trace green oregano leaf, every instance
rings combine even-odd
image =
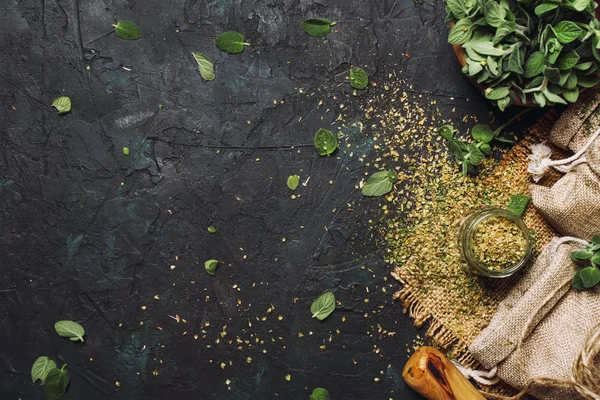
[[[463,44],[468,42],[472,38],[474,29],[473,28],[474,26],[470,19],[465,18],[458,21],[452,28],[449,33],[448,38],[448,42],[451,44]]]
[[[488,25],[494,27],[499,27],[504,21],[506,17],[506,9],[496,2],[494,1],[488,1],[484,7],[484,13],[485,19]]]
[[[330,33],[331,27],[336,25],[336,22],[332,22],[331,20],[322,18],[314,18],[312,19],[308,19],[302,22],[301,25],[302,29],[308,34],[312,36],[319,37],[323,37]]]
[[[349,74],[350,76],[350,84],[353,88],[361,90],[366,88],[368,84],[369,80],[368,75],[364,69],[357,67],[352,67]]]
[[[312,302],[310,309],[312,314],[312,318],[316,318],[321,321],[328,317],[335,309],[335,296],[331,291],[327,291]]]
[[[290,175],[287,180],[287,185],[289,189],[293,191],[296,190],[299,185],[300,180],[300,176],[298,175]]]
[[[67,366],[64,364],[61,369],[54,368],[48,371],[45,382],[45,391],[47,400],[58,400],[66,391],[67,386],[69,385],[70,379],[68,373],[63,369]]]
[[[471,165],[478,165],[482,163],[485,158],[485,154],[478,148],[476,144],[472,143],[469,146],[469,161]]]
[[[310,400],[330,400],[330,398],[329,394],[327,390],[323,388],[315,388],[310,396]]]
[[[543,72],[546,62],[545,58],[544,53],[540,51],[536,51],[530,55],[525,64],[524,73],[524,77],[531,78],[535,77]]]
[[[218,260],[214,259],[212,259],[205,261],[205,264],[204,264],[206,272],[210,275],[214,276],[215,274],[216,269],[218,265]]]
[[[543,14],[558,8],[558,4],[552,3],[543,3],[535,7],[534,12],[537,16],[541,16]]]
[[[54,326],[56,331],[59,336],[68,338],[72,341],[79,341],[84,342],[83,338],[85,334],[84,328],[79,324],[73,321],[67,320],[62,320],[56,322]]]
[[[530,201],[530,197],[522,194],[512,195],[508,205],[507,210],[515,214],[521,218],[523,216]]]
[[[577,262],[590,260],[593,254],[592,252],[585,250],[582,250],[578,251],[574,251],[570,253],[570,255],[571,259]]]
[[[515,48],[511,53],[509,57],[508,64],[508,70],[512,72],[514,72],[518,74],[524,74],[523,65],[522,51],[518,48]]]
[[[43,385],[46,380],[47,375],[49,371],[56,368],[56,365],[54,361],[50,359],[46,356],[40,356],[34,363],[31,370],[31,377],[34,384],[39,379]]]
[[[213,226],[208,226],[207,229],[208,232],[212,234],[212,233],[216,233],[217,231],[215,227]]]
[[[593,287],[600,283],[600,270],[593,266],[589,266],[579,271],[579,276],[584,287],[584,288],[588,289]]]
[[[574,275],[572,281],[572,286],[576,289],[580,290],[584,290],[585,288],[584,284],[580,275],[581,271],[577,271]]]
[[[315,133],[314,139],[314,145],[317,151],[320,156],[328,156],[334,153],[338,147],[338,142],[337,138],[331,131],[321,128]]]
[[[562,53],[558,58],[555,66],[560,70],[568,70],[574,67],[579,62],[580,56],[575,51],[571,51],[566,53]]]
[[[571,103],[575,103],[577,101],[579,94],[579,90],[578,88],[574,88],[565,92],[562,94],[565,99],[566,100]]]
[[[558,40],[564,44],[570,43],[577,39],[583,30],[575,23],[570,21],[562,21],[554,26],[554,31]]]
[[[57,109],[57,110],[59,114],[64,114],[70,111],[71,109],[71,101],[69,97],[65,96],[62,96],[57,98],[52,102],[51,106]]]
[[[191,52],[198,65],[200,73],[203,79],[207,81],[213,81],[216,77],[214,70],[214,65],[210,59],[202,53],[198,52]]]
[[[600,266],[600,252],[595,252],[591,258],[591,261],[593,265]]]
[[[122,148],[123,153],[125,156],[129,156],[130,154],[130,149],[127,147],[123,147],[123,150]]]
[[[437,131],[439,135],[448,140],[454,139],[453,138],[453,136],[456,131],[452,125],[444,125],[440,127],[439,127]]]
[[[509,87],[503,86],[502,87],[498,87],[492,88],[493,87],[488,87],[484,92],[485,97],[490,100],[499,100],[509,95],[510,91],[509,92]]]
[[[493,141],[495,135],[491,128],[488,125],[478,124],[471,129],[471,134],[474,140],[480,142],[489,143]]]
[[[370,176],[364,186],[363,186],[361,191],[364,196],[374,197],[378,197],[384,195],[388,193],[392,190],[394,185],[397,181],[397,175],[392,171],[386,170],[388,171],[380,171],[375,173]]]
[[[142,31],[134,22],[126,20],[122,20],[115,24],[112,25],[118,37],[128,40],[134,40],[138,39],[142,37]]]
[[[237,54],[243,52],[246,46],[250,46],[250,44],[246,42],[244,37],[241,33],[233,31],[227,31],[218,36],[216,40],[216,46],[223,51],[232,54]]]

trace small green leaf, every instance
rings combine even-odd
[[[395,173],[391,171],[380,171],[371,175],[363,187],[361,191],[364,196],[374,197],[378,197],[384,195],[388,193],[392,190],[394,185],[397,181],[397,177]]]
[[[458,21],[452,28],[449,33],[448,38],[448,42],[451,44],[462,44],[466,43],[471,40],[472,36],[473,36],[474,26],[470,20],[465,18]]]
[[[210,275],[214,276],[215,274],[216,269],[218,265],[218,260],[214,259],[212,259],[205,261],[205,264],[204,264],[206,272]]]
[[[312,314],[312,318],[316,318],[321,321],[328,317],[335,309],[335,297],[333,293],[329,291],[327,291],[312,302],[310,309]]]
[[[330,398],[329,394],[327,390],[323,388],[315,388],[310,396],[310,400],[330,400]]]
[[[46,380],[47,375],[49,371],[56,368],[56,365],[54,361],[45,356],[40,356],[34,363],[31,370],[31,377],[34,384],[39,379],[43,385]]]
[[[549,3],[544,3],[537,6],[536,6],[534,11],[537,16],[541,16],[543,14],[553,10],[557,8],[559,4]]]
[[[45,386],[46,400],[58,400],[65,392],[68,385],[70,381],[68,373],[63,369],[66,367],[66,363],[60,370],[56,368],[49,370],[46,377]]]
[[[353,88],[361,90],[366,88],[368,84],[369,80],[367,73],[361,68],[357,67],[352,67],[350,70],[350,84]]]
[[[593,287],[600,282],[600,271],[597,267],[590,266],[583,269],[579,271],[579,275],[583,284],[584,288],[588,289]]]
[[[337,138],[331,131],[321,128],[315,133],[314,139],[314,145],[317,151],[320,156],[328,156],[334,153],[338,147],[338,142]]]
[[[56,322],[54,326],[56,331],[59,336],[68,338],[74,341],[79,341],[84,342],[83,336],[85,335],[85,331],[83,327],[79,324],[73,321],[67,320],[62,320]]]
[[[53,101],[51,106],[57,109],[58,113],[60,114],[64,114],[70,111],[71,109],[71,101],[69,97],[65,96],[62,96],[57,98]]]
[[[192,54],[197,63],[199,67],[199,71],[203,79],[207,81],[213,81],[216,77],[214,70],[214,65],[210,59],[202,53],[198,52],[192,52]]]
[[[484,94],[487,99],[492,100],[498,100],[504,98],[509,95],[510,91],[509,92],[509,87],[503,86],[501,87],[492,88],[490,87],[486,89],[485,88]]]
[[[502,47],[498,47],[494,46],[492,42],[474,42],[472,41],[462,46],[464,47],[468,47],[478,53],[482,55],[497,56],[504,56],[504,51]]]
[[[592,0],[592,3],[588,0],[567,0],[563,2],[563,3],[565,7],[574,10],[582,12],[583,10],[592,5],[594,0]]]
[[[482,152],[487,156],[489,156],[491,153],[491,148],[489,144],[488,143],[484,143],[479,147]]]
[[[478,165],[482,163],[485,158],[485,154],[478,148],[476,144],[473,143],[469,145],[469,160],[471,165]]]
[[[118,22],[116,25],[112,24],[118,37],[128,40],[134,40],[138,39],[142,37],[142,31],[133,21],[123,20]]]
[[[595,252],[593,256],[591,257],[591,261],[594,265],[599,266],[600,266],[600,252]]]
[[[125,156],[129,156],[130,154],[130,149],[127,147],[123,147],[123,150],[122,148],[123,153]]]
[[[527,206],[530,201],[530,197],[522,194],[512,195],[506,210],[510,211],[520,217],[522,217],[526,210]]]
[[[590,260],[593,254],[592,252],[584,250],[579,250],[581,251],[574,251],[570,253],[571,259],[577,262]]]
[[[532,78],[542,73],[544,69],[546,62],[545,58],[544,53],[540,51],[536,51],[530,55],[525,64],[524,73],[524,77],[528,78]]]
[[[444,126],[439,127],[437,131],[438,134],[444,138],[448,140],[449,140],[453,139],[454,132],[456,131],[452,125],[442,125]]]
[[[504,21],[506,17],[506,9],[494,1],[488,1],[484,7],[484,13],[485,19],[488,25],[494,27],[499,27]]]
[[[554,26],[554,31],[558,40],[564,44],[570,43],[577,39],[583,30],[575,23],[570,21],[562,21]]]
[[[312,36],[319,37],[323,37],[331,32],[331,27],[337,24],[328,19],[318,18],[314,18],[303,21],[301,24],[302,29],[308,34]]]
[[[542,91],[543,94],[549,102],[556,104],[567,104],[565,100],[560,97],[560,96],[553,93],[548,89],[546,89]]]
[[[571,51],[572,52],[562,53],[558,58],[555,67],[561,70],[567,70],[573,68],[579,61],[580,57],[577,52]]]
[[[488,125],[478,124],[471,129],[471,134],[474,140],[480,142],[489,143],[493,140],[495,135],[491,128]]]
[[[290,175],[287,180],[287,185],[289,189],[293,191],[296,190],[299,185],[300,180],[300,176],[298,175]]]
[[[584,290],[585,288],[584,284],[580,275],[581,271],[577,271],[574,275],[572,281],[572,286],[576,289],[580,290]]]
[[[237,54],[243,52],[246,46],[250,46],[250,44],[246,42],[244,37],[241,33],[233,31],[227,31],[218,36],[216,40],[216,46],[220,49],[230,54]]]
[[[216,233],[217,231],[215,227],[213,226],[208,226],[207,228],[208,232],[212,234],[212,233]]]
[[[524,74],[523,65],[522,51],[518,48],[515,48],[511,53],[509,57],[508,64],[508,70],[512,72],[514,72],[518,74]]]
[[[468,152],[467,147],[464,143],[454,139],[450,139],[452,140],[448,140],[448,147],[449,153],[455,157],[455,158],[460,159],[462,160],[466,154]]]

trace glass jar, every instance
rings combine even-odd
[[[524,267],[531,261],[532,255],[532,238],[528,229],[520,217],[513,213],[505,210],[495,208],[491,208],[472,214],[463,221],[460,227],[458,240],[461,254],[470,271],[479,275],[492,278],[501,278],[508,277]],[[508,265],[504,265],[499,268],[493,261],[485,263],[476,253],[476,245],[483,237],[486,233],[481,231],[487,226],[483,222],[493,223],[492,218],[504,219],[503,223],[508,222],[507,226],[514,224],[514,228],[518,229],[522,236],[523,244],[523,254],[515,253],[515,256],[521,256],[513,261],[507,261]],[[504,250],[508,251],[509,246],[517,244],[509,242]],[[502,236],[496,241],[502,245]],[[490,236],[489,233],[486,238]]]

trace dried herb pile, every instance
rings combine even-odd
[[[475,255],[485,267],[491,270],[499,271],[510,267],[519,261],[525,253],[527,243],[520,228],[513,222],[501,217],[490,217],[481,222],[477,227],[473,236],[473,251]]]

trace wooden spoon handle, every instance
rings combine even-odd
[[[449,359],[433,347],[424,346],[416,350],[407,362],[402,373],[404,379],[407,384],[418,393],[429,400],[485,400],[485,398],[452,363]]]

